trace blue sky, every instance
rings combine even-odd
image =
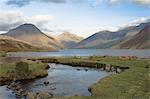
[[[86,37],[98,31],[109,29],[107,30],[117,30],[118,28],[126,26],[130,24],[141,22],[145,21],[146,19],[150,18],[150,1],[148,0],[42,0],[0,0],[0,31],[6,31],[19,25],[25,23],[32,23],[36,25],[43,31],[51,35],[57,35],[65,31],[70,31],[68,32],[74,33],[81,36]]]

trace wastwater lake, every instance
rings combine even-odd
[[[143,58],[147,58],[150,57],[150,51],[148,50],[121,50],[105,49],[64,49],[66,50],[62,50],[55,52],[12,52],[8,53],[9,56],[18,57],[42,57],[57,56],[55,57],[60,56],[93,56],[91,55],[102,56],[106,55],[113,56],[135,56]]]

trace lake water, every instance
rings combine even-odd
[[[20,52],[8,53],[8,56],[19,57],[41,57],[56,56],[88,56],[95,55],[99,55],[104,56],[102,55],[117,56],[135,56],[145,58],[150,57],[150,51],[148,50],[116,50],[108,49],[110,50],[106,49],[68,49],[64,50],[61,50],[57,52]]]
[[[53,63],[49,64],[51,68],[48,70],[48,74],[49,74],[47,77],[38,79],[34,81],[32,81],[25,83],[24,87],[29,91],[36,92],[50,92],[55,96],[71,96],[76,95],[89,96],[91,95],[89,91],[88,92],[88,87],[95,83],[99,80],[111,74],[112,73],[104,72],[106,71],[101,71],[97,69],[86,68],[78,67],[72,67],[67,65],[55,64],[51,64]],[[6,86],[2,86],[1,88],[0,86],[0,99],[15,99],[15,95],[10,91],[6,90]],[[47,86],[43,84],[44,81],[48,81],[51,83]],[[87,69],[89,70],[84,70]]]

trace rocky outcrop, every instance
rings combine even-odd
[[[22,82],[14,82],[14,81],[8,85],[7,88],[8,89],[13,91],[13,92],[16,96],[16,98],[19,98],[26,97],[28,92],[26,92],[28,91],[24,89],[22,84],[20,83]]]

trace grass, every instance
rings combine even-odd
[[[133,99],[131,98],[140,99],[148,99],[148,98],[150,95],[150,88],[149,83],[150,79],[148,75],[149,75],[149,68],[145,68],[146,65],[145,61],[135,60],[122,61],[118,60],[120,61],[114,61],[116,62],[110,61],[110,63],[119,64],[121,64],[130,66],[130,69],[125,71],[120,74],[117,74],[109,76],[101,80],[97,83],[92,86],[91,85],[91,89],[92,95],[97,96],[99,96],[107,98],[114,98],[123,99],[121,98],[128,99]]]
[[[150,78],[149,69],[150,71],[148,64],[149,66],[149,61],[147,60],[140,60],[133,58],[129,58],[111,57],[105,57],[87,58],[76,58],[70,57],[68,58],[56,58],[58,62],[58,63],[62,63],[83,62],[93,62],[102,63],[106,63],[123,67],[130,67],[130,68],[119,74],[113,74],[109,76],[102,79],[96,83],[94,85],[90,86],[90,91],[91,89],[92,96],[86,97],[79,96],[65,97],[56,97],[53,99],[149,99],[150,93]]]
[[[9,64],[11,63],[4,63],[6,64],[1,64],[0,67],[0,82],[3,82],[9,80],[14,80],[15,74],[15,63],[11,64],[13,63]],[[20,78],[19,80],[29,79],[33,79],[39,77],[43,77],[47,75],[48,74],[47,70],[45,70],[42,66],[45,64],[30,63],[29,66],[30,75],[26,77],[26,76]]]

